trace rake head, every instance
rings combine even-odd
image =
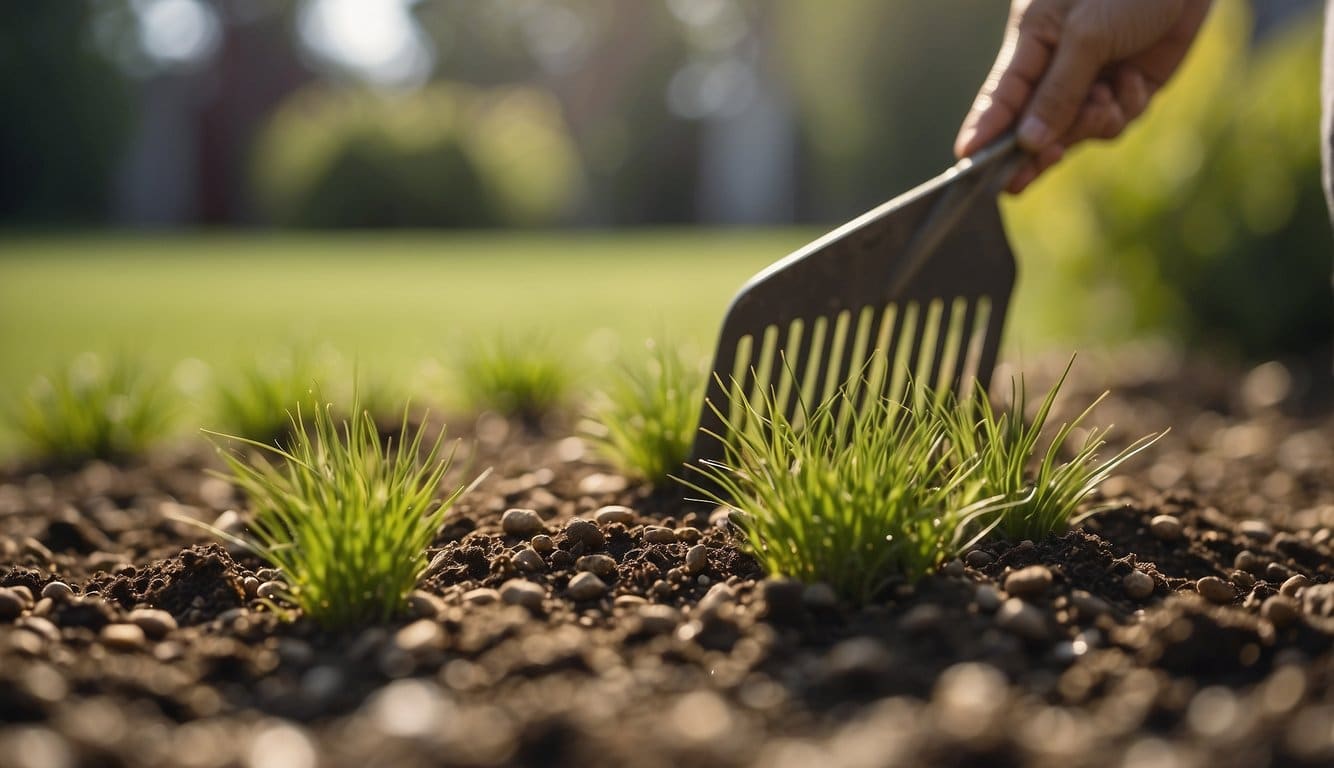
[[[902,398],[910,384],[964,395],[974,383],[986,388],[994,366],[1017,269],[997,206],[997,194],[1016,166],[1019,155],[1011,137],[963,161],[945,173],[828,234],[778,262],[752,278],[732,300],[722,327],[690,462],[722,460],[727,420],[734,424],[747,403],[758,410],[763,400],[792,420],[802,406],[811,407],[830,398],[843,387],[857,395],[843,398],[843,408],[858,407],[872,397]]]

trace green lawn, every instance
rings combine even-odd
[[[167,367],[193,357],[218,370],[292,344],[329,344],[376,378],[407,380],[419,375],[424,360],[444,361],[468,337],[532,332],[571,355],[593,381],[617,352],[650,336],[675,338],[708,352],[728,299],[749,275],[820,233],[812,230],[736,231],[683,230],[622,233],[440,233],[200,234],[164,235],[97,234],[64,236],[0,237],[0,402],[9,403],[34,376],[84,351],[128,351]],[[1010,339],[1023,339],[1027,350],[1049,336],[1038,327],[1037,301],[1026,316],[1021,299],[1011,319]],[[418,395],[449,402],[449,392],[425,392]],[[0,437],[0,450],[13,446],[11,437]]]

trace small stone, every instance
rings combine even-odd
[[[51,563],[54,559],[54,553],[47,547],[34,537],[26,537],[22,543],[22,550],[26,553],[36,557],[44,563]]]
[[[258,588],[262,582],[254,576],[247,576],[242,579],[242,587],[247,599],[256,599]]]
[[[607,585],[596,574],[589,572],[581,572],[572,578],[567,586],[566,593],[569,597],[577,601],[584,601],[596,599],[604,595],[607,590]]]
[[[1241,591],[1249,591],[1254,587],[1256,580],[1254,576],[1248,572],[1241,570],[1234,570],[1229,575],[1228,580]]]
[[[576,568],[580,571],[588,572],[603,578],[610,578],[615,576],[617,571],[617,564],[614,558],[604,554],[594,554],[581,557],[576,561]]]
[[[1300,610],[1299,605],[1295,599],[1286,595],[1281,594],[1268,597],[1261,606],[1261,616],[1273,623],[1275,627],[1282,628],[1289,626],[1297,620]]]
[[[10,590],[6,589],[0,589],[0,621],[11,621],[20,616],[25,609],[25,604],[21,597]]]
[[[697,610],[701,613],[711,613],[715,612],[724,605],[735,603],[736,599],[736,593],[727,583],[719,583],[710,588],[697,605]]]
[[[593,473],[580,480],[579,490],[582,494],[591,495],[606,495],[620,493],[628,487],[628,482],[624,477],[600,473]]]
[[[994,586],[987,584],[980,584],[974,592],[974,598],[980,610],[986,613],[992,613],[999,609],[1002,603],[1002,597],[999,591]]]
[[[1237,527],[1238,532],[1244,536],[1258,541],[1265,542],[1269,541],[1273,536],[1273,528],[1267,523],[1260,520],[1246,520],[1239,523]]]
[[[1253,552],[1248,550],[1242,550],[1234,557],[1234,568],[1255,574],[1260,573],[1263,569],[1264,564],[1260,558]]]
[[[1232,585],[1218,577],[1208,576],[1198,580],[1195,585],[1196,591],[1208,601],[1218,604],[1230,604],[1236,597],[1236,592]]]
[[[816,610],[832,610],[838,607],[838,597],[835,591],[829,584],[822,582],[808,585],[804,590],[802,597],[803,604],[808,608]]]
[[[801,582],[792,579],[770,578],[761,582],[759,586],[764,615],[772,620],[780,622],[791,622],[799,620],[804,612],[802,601],[804,586]]]
[[[422,619],[433,619],[440,615],[445,609],[444,601],[436,595],[422,590],[413,590],[408,597],[408,603],[409,613],[414,617]]]
[[[1313,616],[1325,618],[1334,616],[1334,582],[1329,583],[1314,584],[1303,589],[1301,601],[1305,612]]]
[[[403,651],[413,655],[417,655],[444,648],[447,639],[444,628],[438,623],[430,619],[422,618],[400,629],[394,636],[394,644]]]
[[[649,544],[673,544],[678,540],[673,529],[660,526],[646,526],[643,531],[643,540]]]
[[[994,562],[994,558],[988,552],[981,550],[972,550],[964,557],[964,562],[970,567],[981,569],[986,567]]]
[[[1174,515],[1160,514],[1153,517],[1149,523],[1150,531],[1154,537],[1164,541],[1174,541],[1181,538],[1183,531],[1183,526],[1181,521]]]
[[[530,545],[534,550],[540,554],[547,554],[555,550],[555,542],[548,534],[539,534],[531,538]]]
[[[501,599],[508,604],[519,605],[533,611],[541,610],[545,594],[543,587],[533,582],[521,579],[511,579],[503,584],[500,589]]]
[[[146,643],[145,631],[135,624],[109,624],[102,628],[100,635],[102,643],[108,647],[119,650],[133,650],[141,647]]]
[[[501,593],[494,589],[482,587],[469,590],[463,594],[462,599],[465,603],[476,605],[488,605],[493,604],[501,600]]]
[[[1045,618],[1042,611],[1018,598],[1009,598],[1001,607],[996,616],[997,625],[1006,631],[1029,640],[1045,640],[1048,636]]]
[[[702,544],[696,544],[690,548],[687,552],[685,560],[685,568],[688,573],[694,574],[698,574],[706,570],[708,566],[708,548]]]
[[[1074,590],[1070,597],[1071,604],[1079,611],[1081,615],[1090,618],[1101,616],[1111,612],[1111,607],[1106,601],[1083,590]]]
[[[512,555],[511,560],[516,567],[522,570],[530,572],[538,572],[545,568],[545,562],[539,554],[530,547],[525,547]]]
[[[603,547],[605,543],[605,536],[596,524],[588,520],[576,518],[569,521],[565,527],[565,535],[572,541],[582,543],[587,550],[597,550]]]
[[[1140,600],[1148,597],[1154,593],[1156,586],[1153,577],[1135,568],[1122,579],[1123,588],[1130,599]]]
[[[508,535],[523,538],[530,538],[546,530],[544,522],[534,509],[512,508],[505,511],[502,516],[501,523],[503,531]]]
[[[635,614],[638,625],[638,631],[643,634],[658,635],[671,633],[680,622],[681,618],[680,612],[671,606],[648,604],[639,607]]]
[[[35,599],[32,591],[26,585],[16,585],[8,588],[9,591],[19,597],[23,602],[25,608],[29,608],[33,606]]]
[[[902,630],[910,634],[922,634],[938,626],[944,618],[944,614],[940,607],[931,603],[926,603],[915,606],[907,611],[899,620],[899,625]]]
[[[620,505],[607,505],[596,510],[594,514],[594,518],[598,524],[605,525],[613,523],[617,523],[628,525],[634,521],[635,517],[634,511],[628,507]]]
[[[951,578],[957,578],[962,577],[965,573],[965,565],[962,560],[955,558],[945,563],[941,571],[947,576]]]
[[[256,595],[259,599],[273,601],[280,600],[288,592],[288,585],[283,582],[274,580],[276,581],[266,581],[260,584],[256,591]]]
[[[174,617],[166,611],[158,609],[143,608],[132,610],[128,615],[129,622],[140,628],[146,637],[153,640],[159,640],[177,629],[177,623]]]
[[[1301,574],[1296,574],[1284,581],[1280,587],[1279,591],[1281,595],[1292,597],[1298,597],[1301,590],[1307,587],[1312,583],[1309,578]]]
[[[66,583],[59,581],[53,581],[46,584],[41,591],[42,598],[48,598],[58,603],[66,601],[73,597],[74,593],[71,587]]]
[[[690,526],[682,526],[675,529],[674,532],[678,541],[690,545],[698,544],[703,535],[702,532],[697,528]]]
[[[1265,567],[1265,579],[1270,582],[1281,583],[1285,581],[1294,574],[1286,567],[1277,563],[1271,563]]]
[[[1034,565],[1020,569],[1009,574],[1004,581],[1004,588],[1007,593],[1019,597],[1036,597],[1046,592],[1052,583],[1052,572],[1044,565]]]

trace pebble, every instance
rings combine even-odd
[[[142,647],[146,641],[145,631],[135,624],[107,624],[101,631],[100,635],[102,643],[108,647],[119,650],[132,650]]]
[[[130,611],[128,615],[128,621],[139,628],[148,639],[159,640],[177,629],[177,622],[171,614],[164,610],[147,608],[141,608]]]
[[[956,578],[962,577],[965,573],[965,565],[962,560],[955,558],[945,563],[941,570],[947,577]]]
[[[418,618],[431,619],[440,615],[445,609],[444,601],[436,595],[422,590],[413,590],[408,597],[408,603],[409,613],[414,617]]]
[[[680,612],[671,606],[648,604],[640,607],[636,613],[639,631],[644,634],[660,635],[672,632],[680,622],[681,618]]]
[[[1300,607],[1295,599],[1286,595],[1281,594],[1272,596],[1265,600],[1261,607],[1261,616],[1273,623],[1275,627],[1282,628],[1293,624],[1299,616]]]
[[[780,578],[767,578],[759,584],[764,607],[764,615],[777,621],[794,621],[800,619],[804,612],[802,601],[804,586],[797,580]]]
[[[259,579],[253,576],[245,576],[242,581],[242,587],[247,599],[253,599],[257,597],[258,588],[261,583]]]
[[[1239,523],[1237,529],[1241,535],[1263,542],[1268,541],[1273,537],[1273,528],[1267,523],[1260,520],[1246,520]]]
[[[1156,586],[1153,577],[1142,571],[1135,569],[1123,577],[1122,584],[1127,596],[1137,601],[1148,597],[1154,593]]]
[[[1106,601],[1083,590],[1074,590],[1070,597],[1071,604],[1084,616],[1091,618],[1111,613],[1111,607]]]
[[[580,480],[579,490],[582,494],[591,495],[603,495],[620,493],[628,487],[628,482],[624,477],[600,473],[593,473]]]
[[[921,634],[939,626],[944,618],[944,613],[940,607],[932,603],[926,603],[915,606],[907,611],[899,620],[899,625],[902,630],[910,634]]]
[[[403,651],[415,655],[441,649],[446,645],[446,634],[443,627],[434,620],[422,618],[400,629],[394,636],[394,644]]]
[[[544,533],[546,529],[542,519],[535,510],[522,508],[510,508],[503,513],[501,521],[502,529],[507,535],[524,538],[530,538],[540,533]]]
[[[978,568],[984,568],[994,562],[994,558],[988,552],[981,550],[972,550],[965,556],[964,561],[969,567]]]
[[[691,545],[697,544],[702,537],[702,532],[697,528],[690,526],[683,526],[675,529],[675,533],[677,540],[686,544]]]
[[[706,570],[708,566],[708,548],[702,544],[696,544],[690,548],[687,552],[685,560],[685,568],[688,573],[697,574]]]
[[[41,591],[41,597],[50,599],[56,602],[63,602],[73,597],[74,592],[68,584],[60,581],[53,581],[46,584]]]
[[[541,610],[545,595],[545,591],[541,585],[522,579],[511,579],[503,584],[499,591],[500,597],[505,603],[521,606],[533,611]]]
[[[1002,595],[994,586],[987,584],[983,584],[978,586],[974,594],[974,598],[980,610],[987,613],[992,613],[999,609],[1002,603]]]
[[[1234,557],[1234,568],[1252,573],[1258,573],[1262,570],[1264,565],[1260,558],[1253,552],[1246,550],[1242,550]]]
[[[1334,582],[1312,585],[1305,588],[1302,594],[1302,602],[1304,610],[1309,614],[1319,617],[1326,617],[1334,616]]]
[[[530,547],[525,547],[511,556],[511,560],[514,565],[524,571],[533,572],[542,571],[545,567],[545,563],[539,554]]]
[[[596,550],[602,548],[605,543],[605,536],[597,525],[589,520],[576,518],[569,521],[565,527],[565,534],[570,539],[581,543],[589,550]]]
[[[33,555],[41,560],[45,563],[51,563],[54,559],[54,553],[37,539],[32,537],[28,537],[23,540],[22,547],[25,552]]]
[[[481,587],[470,590],[464,593],[462,598],[465,603],[477,605],[489,605],[500,601],[502,596],[499,591],[489,588]]]
[[[838,607],[838,596],[832,587],[828,583],[819,582],[807,586],[803,591],[802,598],[803,604],[808,608],[818,610],[832,610]]]
[[[288,586],[284,582],[276,581],[266,581],[260,584],[256,591],[256,595],[259,599],[266,600],[278,600],[287,592]]]
[[[1196,591],[1208,601],[1218,604],[1229,604],[1236,598],[1236,592],[1232,585],[1218,577],[1208,576],[1198,580],[1195,585]]]
[[[1248,572],[1241,570],[1234,570],[1228,575],[1228,580],[1237,587],[1240,591],[1249,591],[1254,587],[1256,580],[1254,576]]]
[[[1265,579],[1271,582],[1281,583],[1285,581],[1293,575],[1291,571],[1286,567],[1277,563],[1270,563],[1265,569]]]
[[[581,557],[576,561],[576,568],[580,571],[589,572],[603,578],[609,578],[615,576],[617,569],[617,564],[613,557],[603,554],[594,554]]]
[[[727,583],[720,583],[713,586],[697,604],[697,610],[701,613],[709,613],[716,612],[722,605],[735,603],[736,593]]]
[[[1153,517],[1148,524],[1153,536],[1163,541],[1174,541],[1181,538],[1183,530],[1182,522],[1174,515],[1160,514]]]
[[[1020,569],[1009,574],[1004,581],[1004,588],[1007,593],[1019,597],[1036,597],[1046,592],[1052,583],[1052,573],[1045,565],[1034,565]]]
[[[23,602],[25,608],[32,607],[35,601],[32,591],[26,585],[16,585],[8,588],[8,591],[19,597]]]
[[[646,526],[643,531],[643,540],[649,544],[673,544],[678,540],[673,529],[660,526]]]
[[[571,578],[565,593],[571,598],[577,601],[584,601],[596,599],[605,594],[607,590],[607,585],[596,574],[584,571]]]
[[[1292,597],[1297,597],[1300,591],[1311,584],[1310,579],[1305,576],[1300,574],[1296,574],[1284,581],[1280,587],[1279,591],[1281,595]]]
[[[8,589],[0,589],[0,621],[11,621],[21,615],[25,608],[25,603],[21,597]]]
[[[594,514],[594,518],[598,524],[606,525],[613,523],[619,523],[627,525],[631,524],[635,518],[635,514],[633,510],[628,507],[620,505],[607,505],[596,510]]]
[[[997,625],[1008,632],[1030,640],[1042,640],[1049,637],[1044,615],[1040,609],[1017,598],[1009,598],[1001,607],[996,616]]]
[[[539,534],[531,538],[530,545],[534,550],[540,554],[547,554],[551,552],[555,549],[555,542],[548,534]]]

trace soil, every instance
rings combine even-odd
[[[0,472],[0,766],[619,765],[1322,766],[1334,763],[1334,404],[1327,377],[1273,364],[1244,371],[1140,350],[1078,364],[1061,401],[1070,411],[1110,388],[1093,421],[1114,424],[1114,446],[1170,425],[1172,432],[1101,488],[1089,517],[1068,533],[1039,542],[991,540],[913,585],[902,584],[871,606],[852,609],[821,588],[765,579],[711,506],[637,485],[613,473],[566,431],[539,437],[494,417],[475,418],[464,433],[460,481],[488,465],[495,469],[443,529],[410,614],[391,625],[331,634],[302,619],[286,620],[256,595],[273,575],[256,559],[213,542],[180,516],[230,527],[244,505],[206,448],[190,445],[121,466],[99,463],[62,470],[13,465]],[[546,538],[506,535],[500,520],[509,508],[536,510]],[[1050,385],[1064,364],[1025,366],[1031,387]],[[598,573],[605,590],[581,575],[581,568]]]

